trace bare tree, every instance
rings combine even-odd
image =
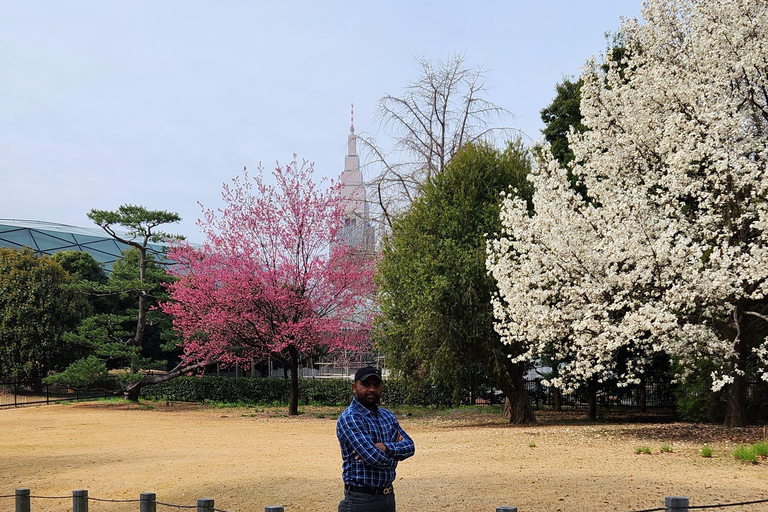
[[[442,172],[449,161],[464,144],[481,141],[492,142],[495,137],[508,134],[512,129],[491,127],[489,122],[512,113],[486,99],[487,93],[484,82],[483,68],[470,68],[465,65],[465,55],[459,54],[435,64],[423,58],[416,59],[420,69],[420,77],[408,85],[401,96],[386,95],[379,100],[378,115],[382,126],[394,140],[391,151],[387,152],[372,138],[361,137],[362,144],[369,154],[367,165],[382,169],[368,183],[372,202],[379,210],[380,219],[385,230],[391,227],[392,217],[409,206],[420,193],[423,186],[430,178]]]

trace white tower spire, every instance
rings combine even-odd
[[[342,237],[347,245],[358,247],[366,251],[372,251],[374,243],[373,229],[370,225],[368,204],[366,198],[366,193],[356,148],[356,137],[354,127],[354,104],[351,104],[351,121],[348,139],[344,170],[340,177],[343,188],[342,194],[345,205],[345,226],[342,232]]]
[[[354,103],[351,106],[351,119],[350,132],[348,137],[347,154],[345,161],[345,171],[351,171],[355,172],[359,171],[359,159],[356,150],[356,136],[354,130]],[[362,182],[362,176],[360,176],[361,184]]]

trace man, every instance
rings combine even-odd
[[[413,441],[401,427],[393,413],[378,406],[382,389],[381,371],[369,365],[356,371],[352,388],[354,397],[350,405],[340,416],[337,422],[337,434],[340,444],[343,461],[342,467],[344,486],[344,499],[339,503],[338,512],[395,512],[395,500],[392,484],[395,478],[395,470],[398,462],[412,456],[415,450]]]

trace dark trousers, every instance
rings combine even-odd
[[[386,494],[374,495],[344,490],[345,498],[339,503],[338,512],[395,512],[395,500],[394,493]]]

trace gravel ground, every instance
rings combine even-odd
[[[0,495],[13,495],[16,488],[30,488],[33,496],[70,496],[73,489],[87,489],[91,498],[116,500],[137,499],[142,492],[156,492],[158,502],[193,506],[198,498],[214,498],[216,508],[232,512],[259,511],[270,505],[284,505],[287,511],[334,511],[341,496],[340,455],[335,435],[335,416],[340,410],[306,408],[299,417],[285,417],[283,409],[233,408],[202,408],[194,405],[138,404],[100,402],[0,410]],[[765,426],[731,430],[718,426],[675,423],[591,423],[566,415],[540,414],[537,426],[512,426],[496,415],[456,409],[422,416],[404,416],[400,422],[416,441],[416,455],[400,464],[395,485],[399,511],[466,511],[493,512],[498,506],[517,506],[521,512],[558,511],[618,512],[661,507],[665,495],[687,495],[694,506],[768,499],[768,463],[746,464],[734,460],[731,454],[736,445],[766,440]],[[71,510],[71,499],[32,499],[32,512]],[[90,502],[89,512],[138,512],[138,503]],[[728,508],[735,512],[768,512],[768,503]],[[699,451],[706,442],[713,449],[713,458],[702,458]],[[0,510],[12,510],[14,498],[1,498]],[[637,447],[647,446],[652,454],[636,454]],[[159,512],[176,510],[158,505]],[[665,445],[673,450],[662,454]]]

